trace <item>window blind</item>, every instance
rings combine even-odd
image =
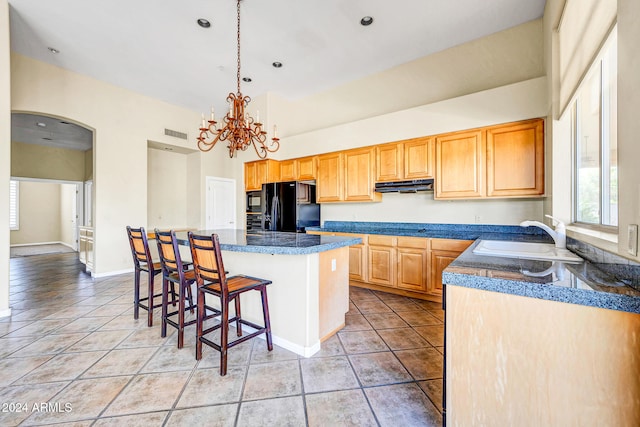
[[[10,180],[10,192],[9,203],[10,209],[9,218],[10,230],[17,230],[19,227],[19,181]]]
[[[617,0],[567,0],[558,26],[560,92],[559,103],[561,116],[574,96],[576,91],[599,52],[610,31],[615,24],[617,15]]]

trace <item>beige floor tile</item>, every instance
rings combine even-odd
[[[444,325],[437,325],[435,326],[424,326],[414,327],[415,331],[428,341],[431,345],[436,347],[444,345]]]
[[[259,338],[250,340],[253,341],[253,345],[250,363],[263,363],[290,360],[295,360],[299,358],[297,354],[276,345],[273,345],[273,351],[268,351],[266,340]],[[233,349],[229,350],[233,352]]]
[[[238,425],[245,427],[279,426],[280,427],[295,427],[304,426],[306,422],[302,396],[288,397],[248,402],[242,402],[238,418]]]
[[[58,334],[61,333],[71,333],[90,332],[95,331],[99,329],[107,323],[111,319],[103,317],[81,317],[69,323],[65,326],[56,330],[54,333]]]
[[[389,347],[393,350],[397,350],[417,348],[430,347],[430,344],[411,328],[406,328],[390,329],[378,330],[377,332]]]
[[[385,304],[390,307],[393,311],[397,312],[406,311],[414,311],[420,308],[416,304],[408,299],[401,300],[384,300]]]
[[[429,379],[442,378],[443,374],[443,355],[434,348],[430,347],[426,348],[396,351],[395,353],[398,358],[416,380],[424,380]]]
[[[27,326],[22,327],[16,330],[5,335],[4,337],[13,337],[36,336],[42,336],[46,335],[55,330],[65,326],[68,322],[68,319],[52,319],[48,320],[39,320],[32,322]]]
[[[9,385],[20,378],[36,369],[53,357],[51,356],[41,356],[37,357],[12,358],[0,360],[0,372],[2,373],[0,376],[0,388]]]
[[[351,300],[355,303],[364,301],[369,300],[369,301],[374,300],[379,300],[379,299],[374,292],[366,289],[352,286],[350,286],[349,291],[349,296]]]
[[[377,313],[375,314],[365,314],[365,317],[367,320],[376,330],[381,329],[400,328],[405,327],[409,327],[407,323],[395,313]]]
[[[65,349],[86,336],[86,333],[78,333],[72,334],[48,335],[39,339],[31,344],[21,349],[19,353],[19,357],[37,356],[47,354],[56,354],[61,352]]]
[[[358,388],[359,384],[347,357],[345,356],[337,356],[337,357],[313,359],[304,359],[300,360],[305,393],[310,393]]]
[[[390,384],[412,380],[411,376],[404,367],[391,352],[382,352],[378,353],[372,353],[349,356],[351,362],[354,370],[359,380],[364,387]]]
[[[101,359],[82,374],[82,378],[104,377],[122,375],[132,375],[137,373],[155,353],[156,349],[152,348],[138,348],[134,349],[112,350]]]
[[[249,364],[254,340],[249,340],[238,345],[228,350],[227,357],[227,366],[245,366]],[[202,358],[197,365],[198,369],[205,369],[220,366],[220,352],[208,346],[203,345],[203,354]],[[193,353],[195,358],[195,348],[192,349]],[[274,346],[274,351],[276,351],[277,346]]]
[[[313,358],[326,357],[330,357],[340,355],[344,355],[345,352],[336,333],[336,335],[331,336],[331,337],[325,341],[321,343],[321,349],[311,357]]]
[[[243,400],[262,399],[294,395],[301,393],[300,373],[299,364],[297,360],[288,361],[251,365],[248,372],[243,395]]]
[[[229,367],[225,376],[220,376],[219,370],[215,368],[198,370],[194,372],[188,383],[175,408],[183,408],[197,406],[202,406],[236,402],[240,401],[240,399],[247,369],[246,367]]]
[[[355,304],[361,313],[364,314],[383,313],[392,312],[392,310],[383,302],[378,299],[374,300],[355,301]]]
[[[0,411],[0,425],[5,426],[16,426],[25,419],[30,416],[35,404],[38,408],[40,402],[46,402],[66,386],[69,382],[58,382],[54,383],[16,386],[7,387],[0,390],[0,402],[3,405]]]
[[[358,389],[306,395],[305,395],[309,427],[341,426],[348,427],[360,427],[377,426],[375,419],[362,390]]]
[[[61,354],[53,357],[45,363],[22,378],[17,382],[22,384],[50,382],[55,381],[74,380],[87,369],[105,355],[106,351],[96,351],[92,352]]]
[[[162,372],[182,370],[193,370],[198,362],[195,357],[195,347],[184,347],[181,349],[174,348],[169,346],[161,346],[141,369],[140,373]],[[147,350],[152,350],[151,348],[147,348]]]
[[[364,353],[388,350],[388,347],[375,331],[355,331],[339,332],[338,335],[341,342],[345,350],[349,354]]]
[[[97,417],[101,412],[121,391],[132,377],[120,377],[79,380],[73,382],[59,394],[54,397],[53,401],[63,405],[70,405],[70,411],[58,413],[50,413],[44,412],[36,413],[27,419],[28,423],[35,423],[39,424],[43,423],[66,422],[77,420],[83,420]]]
[[[5,335],[18,330],[27,326],[33,322],[33,320],[23,321],[8,320],[5,322],[0,323],[0,336],[5,336]],[[6,317],[5,319],[15,319],[17,316]]]
[[[109,304],[96,308],[86,315],[88,316],[97,317],[114,317],[122,314],[133,304]],[[141,313],[145,313],[146,317],[146,311],[141,311]]]
[[[363,315],[358,313],[359,314],[345,314],[345,327],[340,331],[350,331],[373,330],[372,326]]]
[[[418,384],[420,387],[426,394],[435,406],[437,408],[440,410],[442,409],[443,385],[443,379],[436,379],[434,380],[420,381]]]
[[[74,319],[84,315],[88,313],[94,309],[93,307],[89,306],[71,306],[55,312],[46,317],[46,319]]]
[[[407,384],[392,385],[381,387],[368,388],[364,390],[367,397],[379,422],[382,427],[390,426],[394,427],[401,426],[442,426],[442,421],[441,414],[433,405],[421,389],[415,383]]]
[[[422,310],[418,311],[408,311],[398,312],[398,315],[410,325],[414,327],[417,326],[433,325],[442,324],[442,321],[437,318],[426,311]]]
[[[190,409],[174,410],[170,415],[165,426],[170,427],[197,426],[204,425],[208,427],[234,427],[238,406],[238,404],[229,404],[216,406],[202,407]]]
[[[102,418],[96,421],[92,427],[120,427],[124,426],[129,427],[139,427],[162,426],[169,412],[167,411],[163,411],[157,412],[143,414],[106,418]]]
[[[66,352],[103,350],[110,350],[114,348],[133,332],[130,330],[115,330],[113,331],[96,331],[91,333],[81,340],[67,349]]]
[[[0,338],[0,359],[9,356],[13,353],[22,348],[38,340],[40,337],[17,337],[13,338]],[[21,354],[17,356],[22,357]]]
[[[178,372],[158,373],[137,375],[111,404],[104,413],[105,416],[111,416],[167,410],[172,408],[183,388],[190,374],[187,370]]]
[[[162,338],[160,328],[153,327],[151,328],[145,327],[136,330],[116,347],[120,349],[126,348],[147,347],[157,347],[165,344],[167,339],[171,337],[176,331],[174,328],[168,327],[167,332],[167,337]]]
[[[126,330],[147,328],[147,323],[145,318],[141,316],[138,320],[134,319],[132,315],[122,315],[114,318],[100,328],[101,331],[112,330],[119,330],[128,329]]]

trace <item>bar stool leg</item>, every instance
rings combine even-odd
[[[184,321],[185,299],[185,289],[183,284],[179,284],[179,289],[178,298],[179,296],[178,305],[178,349],[182,348],[184,343]]]
[[[135,268],[134,279],[134,319],[138,320],[139,316],[139,312],[140,292],[140,270],[137,268]]]
[[[269,311],[268,309],[267,290],[265,285],[260,290],[262,302],[263,310],[263,318],[266,331],[266,336],[268,351],[272,351],[273,348],[271,331]]]
[[[192,295],[191,284],[187,284],[187,296],[189,304],[190,309],[190,313],[193,314],[194,312]]]
[[[147,273],[148,279],[148,297],[147,301],[148,305],[148,327],[152,327],[153,323],[154,298],[154,275],[150,272]]]
[[[205,297],[204,293],[198,290],[197,297],[197,312],[196,335],[196,360],[201,360],[202,356],[202,342],[201,340],[203,328],[205,307]]]
[[[227,355],[229,319],[229,313],[228,308],[229,302],[226,298],[221,298],[221,308],[222,312],[221,319],[221,326],[220,331],[221,331],[220,354],[220,375],[222,376],[226,375],[227,369]]]
[[[162,312],[161,337],[166,338],[167,330],[168,294],[169,291],[168,286],[168,282],[163,275],[162,294]]]
[[[240,295],[236,295],[235,300],[235,308],[236,322],[237,336],[240,337],[242,336],[242,328],[240,320],[241,318],[241,310],[240,299]]]

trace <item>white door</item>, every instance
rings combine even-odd
[[[206,177],[206,230],[219,229],[231,229],[236,228],[236,181],[231,179],[212,177]]]

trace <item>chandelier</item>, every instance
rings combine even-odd
[[[198,148],[204,152],[210,151],[218,141],[227,141],[230,158],[234,157],[236,150],[244,151],[252,144],[258,156],[263,159],[267,157],[267,153],[279,150],[279,140],[276,127],[274,124],[273,137],[270,143],[267,143],[267,132],[263,130],[263,125],[259,119],[259,111],[255,120],[244,110],[252,99],[248,96],[243,96],[240,88],[241,70],[240,51],[240,0],[237,1],[237,93],[230,92],[226,99],[229,104],[229,112],[222,118],[221,128],[218,128],[215,120],[213,107],[212,106],[210,119],[206,121],[203,113],[198,140]]]

